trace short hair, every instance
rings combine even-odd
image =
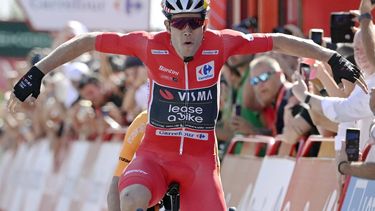
[[[256,67],[262,64],[268,65],[269,66],[275,70],[275,71],[280,72],[281,72],[281,68],[279,64],[276,59],[273,58],[269,56],[265,55],[260,55],[262,56],[257,57],[250,62],[250,69],[254,69]]]
[[[98,77],[94,76],[90,75],[92,76],[86,76],[82,77],[80,81],[79,82],[78,86],[79,90],[83,89],[86,85],[91,84],[95,84],[93,85],[99,86],[100,82]]]
[[[125,61],[124,68],[125,72],[126,70],[127,69],[133,67],[135,67],[144,66],[143,62],[138,58],[136,57],[128,56]]]
[[[284,73],[281,68],[281,67],[277,60],[273,58],[268,55],[262,55],[257,57],[250,62],[250,70],[251,70],[260,65],[263,64],[270,66],[275,72],[280,72],[280,80],[282,83],[286,82],[286,78]]]

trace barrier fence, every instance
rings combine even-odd
[[[221,174],[225,197],[228,206],[235,206],[240,211],[273,211],[277,210],[290,211],[340,210],[375,210],[375,181],[367,180],[352,177],[348,179],[343,194],[340,194],[339,176],[337,178],[337,168],[333,153],[333,140],[312,137],[301,147],[295,152],[296,147],[288,146],[271,137],[255,136],[253,137],[235,137],[228,148],[228,152],[222,163]],[[67,146],[65,156],[60,165],[56,167],[56,161],[49,140],[43,139],[31,145],[25,144],[20,145],[16,151],[6,151],[0,154],[0,211],[107,211],[106,196],[122,142],[107,142],[103,143],[82,141],[72,142]],[[320,149],[316,157],[310,157],[308,152],[314,143],[320,143]],[[367,157],[373,159],[375,150],[371,149]]]
[[[26,144],[20,145],[16,152],[6,151],[0,159],[0,210],[5,211],[78,211],[103,211],[107,210],[106,203],[106,196],[116,163],[121,144],[120,142],[114,143],[95,143],[84,141],[79,141],[73,142],[69,145],[64,159],[59,169],[54,169],[54,156],[47,140],[42,140],[37,143],[30,146]]]

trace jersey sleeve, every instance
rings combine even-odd
[[[232,30],[223,30],[222,33],[224,48],[224,55],[226,58],[233,55],[244,54],[253,54],[270,51],[272,50],[273,46],[272,38],[267,36],[266,34],[255,33],[253,34],[245,34]]]
[[[149,34],[146,32],[134,32],[125,34],[117,33],[113,33],[107,32],[109,33],[104,33],[97,36],[95,42],[95,49],[100,52],[106,53],[117,54],[129,55],[137,57],[141,59],[146,55],[142,55],[146,52]]]

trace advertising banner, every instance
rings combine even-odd
[[[334,159],[304,158],[299,158],[296,165],[284,202],[282,211],[297,211],[302,210],[307,211],[320,210],[324,211],[337,210],[337,201],[339,197],[339,185],[338,178],[336,175],[336,163]]]
[[[360,210],[374,210],[375,208],[375,182],[374,180],[370,180],[362,179],[354,177],[351,177],[350,181],[341,210],[343,211]]]
[[[222,183],[226,201],[228,207],[239,207],[240,201],[244,201],[248,198],[252,191],[252,187],[254,187],[255,183],[263,158],[255,157],[247,157],[236,155],[227,154],[224,158],[222,165],[221,172]]]
[[[295,164],[295,160],[294,159],[275,157],[265,157],[262,163],[254,188],[253,192],[251,195],[248,206],[244,207],[240,210],[246,211],[250,210],[255,211],[269,211],[280,210],[286,194],[293,172]]]
[[[18,0],[21,5],[24,9],[34,29],[38,30],[55,31],[62,29],[65,24],[70,20],[75,20],[81,22],[90,29],[117,30],[123,30],[127,31],[132,30],[145,30],[149,29],[150,15],[150,0]]]

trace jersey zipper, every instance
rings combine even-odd
[[[185,113],[185,118],[183,122],[182,133],[181,139],[180,141],[180,145],[179,154],[182,155],[183,151],[184,143],[185,133],[186,127],[185,129],[186,122],[187,110]],[[188,62],[184,62],[184,66],[185,80],[185,94],[188,95],[189,86],[188,81]],[[186,97],[184,105],[187,107],[188,105],[188,99],[190,98]]]

